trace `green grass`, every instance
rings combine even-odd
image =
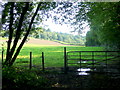
[[[17,59],[14,64],[14,66],[19,66],[24,65],[28,67],[29,66],[30,56],[30,52],[32,52],[32,62],[34,66],[41,67],[42,65],[42,52],[44,52],[45,63],[45,67],[63,67],[64,65],[64,47],[68,48],[67,49],[67,52],[72,51],[103,51],[103,48],[101,47],[89,47],[73,46],[46,46],[48,45],[44,46],[34,45],[30,44],[26,44],[26,46],[25,44],[21,51],[17,58]],[[92,59],[92,53],[85,52],[81,54],[83,55],[87,55],[89,56],[84,56],[80,59]],[[77,59],[77,58],[79,59],[80,58],[79,53],[70,53],[70,55],[73,55],[72,57],[67,57],[70,58]],[[93,58],[98,59],[100,59],[99,62],[104,62],[101,60],[106,58],[104,57],[100,57],[96,56]],[[100,53],[94,53],[97,55],[105,55],[105,53],[104,53],[98,52]],[[77,61],[68,61],[69,63],[75,63],[79,61],[79,60]],[[88,61],[87,63],[92,63],[92,61]],[[75,65],[78,66],[79,66],[79,62],[78,64]],[[110,58],[112,57],[107,57]],[[72,64],[70,65],[73,66]],[[73,56],[75,55],[77,56]],[[1,55],[0,57],[1,59]]]
[[[44,46],[30,45],[32,46],[28,45],[25,45],[22,49],[18,57],[17,58],[16,63],[13,65],[29,65],[29,56],[31,51],[32,53],[33,66],[34,65],[42,67],[41,66],[42,56],[42,52],[44,52],[45,62],[45,67],[63,67],[64,65],[64,46]],[[89,51],[93,50],[96,51],[103,50],[102,47],[88,47],[72,46],[66,46],[68,52],[69,51]]]

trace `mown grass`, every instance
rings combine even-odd
[[[68,48],[67,49],[67,52],[71,51],[101,51],[105,50],[101,47],[92,47],[76,46],[60,46],[50,45],[52,46],[44,45],[45,46],[30,44],[25,44],[17,58],[14,64],[16,66],[20,66],[24,65],[28,67],[29,67],[30,57],[30,52],[32,52],[32,58],[33,68],[34,66],[41,67],[42,67],[42,52],[44,52],[45,63],[45,67],[63,67],[64,65],[64,47]],[[92,59],[92,53],[86,52],[88,53],[84,52],[81,54],[84,55],[88,55],[90,56],[85,56],[80,59]],[[76,59],[81,57],[78,54],[80,53],[73,53],[73,55],[77,55],[79,56],[74,56],[68,58],[71,58]],[[104,62],[101,60],[107,58],[105,57],[99,57],[95,56],[94,59],[102,59],[100,60],[98,61],[100,62]],[[75,63],[79,62],[79,59],[78,61],[73,60],[75,61],[69,61],[69,63]],[[98,52],[100,53],[94,53],[100,55],[105,55],[105,53]],[[87,63],[92,63],[92,61],[88,61]],[[78,66],[79,66],[79,64],[79,63],[75,65]],[[74,64],[71,64],[71,66],[74,66]],[[5,59],[5,55],[4,53],[4,57]]]
[[[41,63],[42,59],[42,52],[44,52],[45,63],[45,67],[63,67],[64,65],[64,47],[68,48],[67,49],[67,51],[89,51],[93,50],[96,51],[100,51],[104,49],[101,47],[88,47],[72,46],[46,46],[30,45],[25,45],[22,49],[18,57],[17,58],[17,59],[14,65],[29,65],[29,56],[31,51],[32,53],[32,57],[33,65],[38,66],[40,66],[41,68],[42,63],[41,65],[42,61]]]

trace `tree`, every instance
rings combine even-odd
[[[89,3],[90,9],[88,13],[87,14],[88,18],[89,18],[88,20],[92,29],[94,29],[94,30],[96,33],[101,44],[105,46],[106,48],[114,50],[112,49],[119,50],[120,50],[120,30],[119,32],[120,24],[120,9],[117,7],[120,7],[120,2],[105,2],[101,3]]]
[[[120,29],[119,31],[120,25],[120,2],[89,2],[79,3],[79,1],[76,5],[76,7],[80,7],[76,10],[76,13],[74,17],[73,16],[74,21],[73,19],[73,25],[76,26],[76,30],[80,30],[80,33],[83,27],[80,28],[79,26],[82,26],[84,22],[88,22],[89,25],[91,30],[87,35],[89,35],[86,38],[90,37],[92,39],[90,36],[91,36],[94,31],[96,33],[93,33],[99,38],[97,38],[98,40],[101,44],[102,45],[109,49],[115,49],[120,50]],[[94,35],[92,36],[94,39]]]
[[[38,18],[37,16],[41,16],[38,14],[42,14],[46,12],[45,11],[52,9],[53,9],[53,8],[55,4],[56,3],[44,2],[35,3],[29,2],[9,2],[4,5],[3,4],[4,11],[3,9],[2,20],[2,30],[3,30],[7,31],[8,29],[8,35],[9,35],[7,44],[7,48],[6,59],[4,63],[4,65],[8,65],[9,66],[13,65],[13,64],[17,57],[25,42],[28,36],[35,26],[36,22],[41,20],[42,16]],[[22,41],[18,47],[17,47],[19,40],[19,38],[20,40],[22,36]],[[13,44],[12,46],[12,42],[13,40]],[[49,7],[53,6],[52,7],[52,8]]]
[[[85,45],[88,46],[100,46],[101,45],[98,39],[98,36],[97,35],[94,31],[90,30],[92,31],[88,31],[86,35],[86,41]]]

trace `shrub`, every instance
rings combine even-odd
[[[30,70],[21,69],[13,67],[7,67],[3,68],[2,72],[3,76],[2,80],[3,78],[3,89],[18,89],[16,88],[25,89],[31,89],[33,90],[41,88],[48,88],[49,86],[48,80],[45,78],[41,76],[38,76],[35,72],[31,72]]]

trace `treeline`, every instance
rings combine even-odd
[[[96,2],[98,3],[88,3],[90,9],[88,13],[87,11],[87,15],[91,30],[87,33],[86,38],[86,46],[100,46],[100,45],[105,47],[108,50],[120,50],[120,2],[111,2],[113,3],[109,2],[100,3]]]
[[[86,35],[86,40],[85,45],[88,46],[101,46],[102,45],[98,38],[98,35],[92,30],[90,31],[88,31]]]
[[[32,36],[32,37],[41,39],[54,41],[64,44],[78,45],[82,45],[83,46],[85,42],[85,37],[84,36],[76,35],[75,35],[64,33],[52,32],[48,29],[49,30],[43,30],[43,32],[40,31],[40,32],[33,33]]]

